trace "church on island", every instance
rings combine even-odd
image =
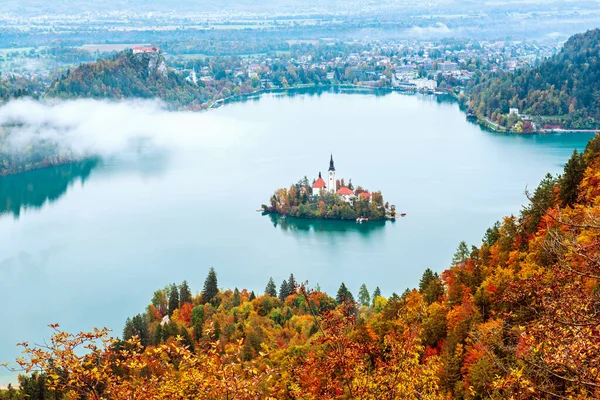
[[[312,196],[321,196],[325,193],[336,194],[343,198],[348,203],[352,202],[357,196],[351,187],[340,185],[340,182],[336,178],[336,172],[332,155],[331,153],[330,163],[328,171],[328,177],[327,184],[322,177],[320,171],[317,178],[312,185]],[[366,191],[361,191],[359,195],[362,198],[370,198],[370,193]]]
[[[262,204],[259,212],[278,214],[293,217],[319,219],[357,220],[357,222],[395,219],[395,206],[385,202],[380,191],[371,192],[360,186],[354,187],[350,179],[346,184],[343,178],[337,178],[333,157],[331,154],[329,166],[326,177],[322,176],[320,171],[317,178],[313,180],[312,185],[306,176],[287,188],[276,189],[271,197],[268,204]]]

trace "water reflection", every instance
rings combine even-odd
[[[12,213],[15,218],[19,217],[22,210],[26,208],[40,208],[47,202],[54,202],[63,195],[74,181],[79,179],[83,185],[89,177],[92,171],[99,163],[99,159],[91,159],[85,161],[40,169],[19,174],[0,177],[0,214]]]
[[[358,233],[360,235],[366,237],[377,231],[381,231],[386,226],[386,221],[371,221],[363,223],[357,223],[353,221],[330,220],[324,219],[306,219],[302,218],[286,217],[276,214],[267,214],[274,227],[284,231],[300,235],[341,235]],[[393,224],[395,222],[391,221],[387,223]]]
[[[319,97],[324,94],[369,94],[377,96],[375,97],[385,96],[394,92],[390,89],[386,88],[360,87],[321,86],[321,87],[294,88],[288,89],[271,89],[267,91],[261,91],[228,99],[223,104],[243,102],[256,102],[260,100],[263,95],[268,95],[274,97],[298,97],[302,96],[315,97]]]

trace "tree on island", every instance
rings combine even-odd
[[[209,303],[217,296],[218,292],[218,286],[217,277],[213,267],[211,267],[209,271],[208,275],[205,281],[204,286],[202,293],[202,300],[204,304]]]
[[[277,297],[277,290],[275,282],[274,282],[272,277],[271,277],[268,282],[265,289],[265,295],[267,295],[273,297]]]

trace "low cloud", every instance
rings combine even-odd
[[[437,37],[450,36],[456,32],[451,29],[445,24],[439,22],[431,26],[421,27],[417,26],[411,27],[407,32],[409,36],[426,38],[429,37]]]
[[[135,150],[139,151],[140,145],[168,150],[176,147],[207,146],[228,146],[236,142],[234,135],[242,134],[234,121],[208,113],[196,112],[177,112],[167,111],[163,103],[152,100],[138,100],[113,102],[87,99],[63,101],[45,102],[26,99],[10,101],[0,107],[0,126],[9,133],[0,147],[7,151],[20,152],[44,139],[58,144],[60,148],[81,156],[90,155],[109,156]]]

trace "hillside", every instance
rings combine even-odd
[[[107,59],[101,59],[93,63],[83,64],[67,73],[52,83],[47,93],[47,97],[70,98],[106,98],[110,99],[131,98],[152,98],[157,97],[170,104],[181,105],[199,104],[207,100],[196,86],[188,82],[180,75],[168,69],[163,55],[158,52],[139,53],[135,54],[130,49]]]
[[[584,33],[575,35],[570,38],[559,53],[544,61],[537,67],[525,70],[518,70],[514,73],[505,72],[491,75],[478,74],[473,81],[473,85],[470,89],[470,108],[480,115],[488,118],[506,127],[512,127],[516,122],[516,116],[509,116],[509,108],[518,108],[520,113],[536,117],[554,117],[552,118],[538,118],[537,123],[542,126],[546,124],[561,125],[568,129],[593,129],[600,128],[600,30],[596,29]]]
[[[270,279],[262,295],[246,290],[219,290],[216,273],[211,268],[201,292],[194,295],[186,282],[155,291],[146,310],[126,321],[122,340],[112,341],[107,330],[69,335],[54,325],[55,334],[47,347],[40,348],[23,344],[24,358],[17,361],[27,371],[39,371],[41,375],[20,377],[24,395],[44,387],[60,391],[45,393],[52,398],[121,398],[242,399],[274,398],[329,399],[493,399],[556,398],[589,399],[600,398],[600,158],[600,135],[591,140],[583,155],[575,152],[560,177],[545,176],[518,217],[510,215],[487,230],[479,247],[460,244],[449,269],[439,275],[426,269],[418,288],[384,298],[377,287],[371,294],[363,284],[356,298],[342,282],[335,298],[297,282],[293,274],[278,287]],[[88,354],[84,357],[78,348],[88,345]]]

